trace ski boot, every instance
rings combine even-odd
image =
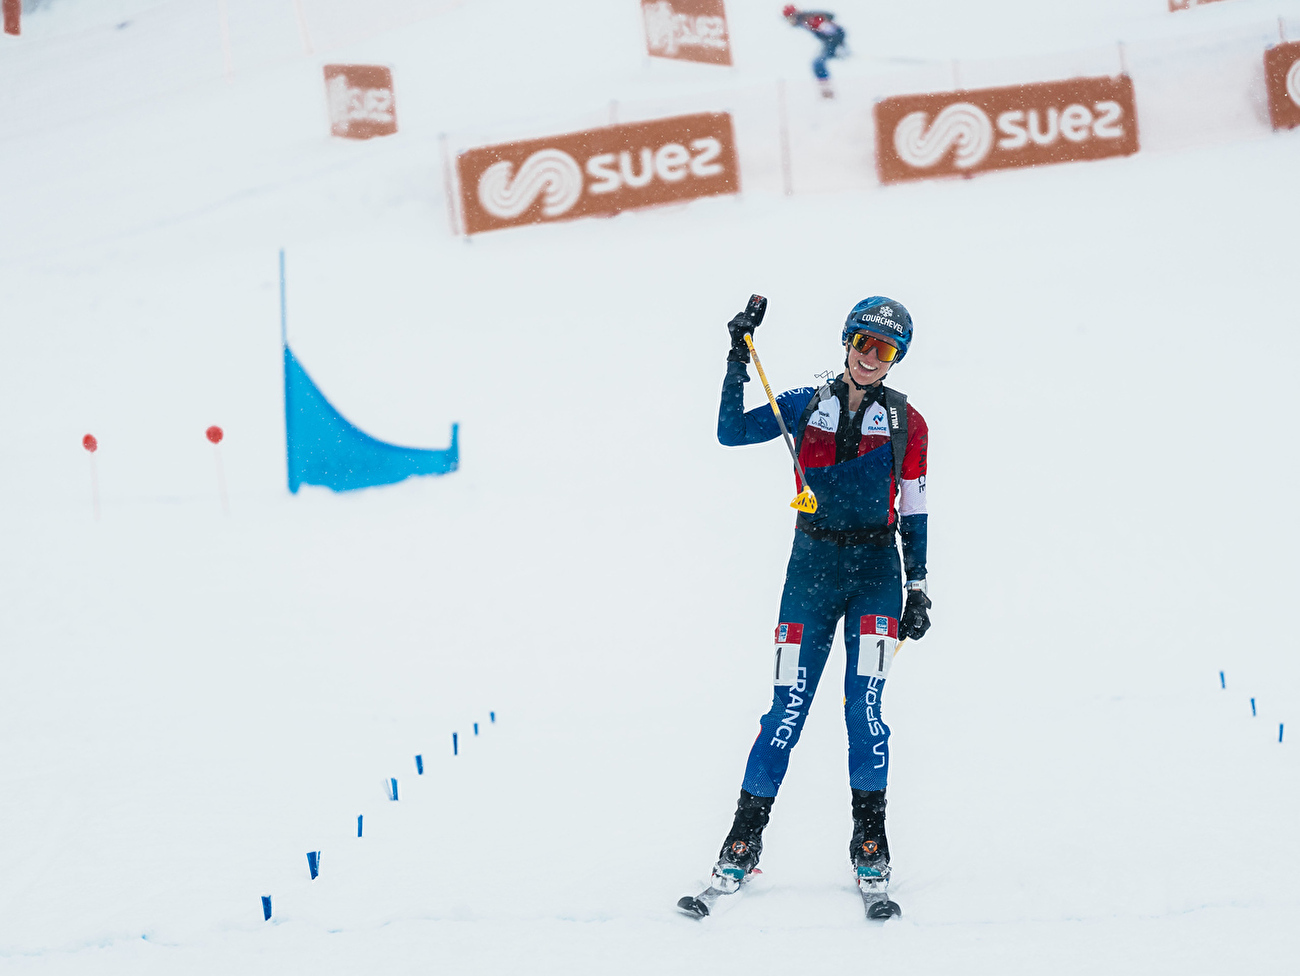
[[[773,798],[755,796],[742,789],[732,828],[725,841],[711,875],[709,886],[697,895],[682,897],[677,903],[677,908],[686,915],[702,919],[710,915],[716,903],[724,896],[733,894],[754,875],[762,873],[757,866],[762,847],[761,833],[768,821]]]
[[[849,854],[868,919],[881,920],[901,914],[901,909],[896,902],[889,900],[887,891],[890,874],[889,848],[885,828],[885,791],[860,791],[851,791],[854,827]]]
[[[742,789],[740,795],[732,828],[723,844],[718,860],[713,869],[710,885],[725,893],[732,893],[755,873],[759,873],[757,866],[762,849],[762,832],[768,822],[774,798],[755,796]]]

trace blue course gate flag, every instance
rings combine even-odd
[[[444,451],[402,447],[377,440],[348,422],[328,401],[285,343],[284,348],[284,369],[288,489],[295,494],[302,484],[318,485],[341,491],[394,483],[415,475],[442,475],[458,469],[458,425],[452,424],[450,447]]]

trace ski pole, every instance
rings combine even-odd
[[[905,637],[899,640],[894,649],[894,657],[900,651],[902,646],[909,639]]]
[[[766,377],[750,334],[746,333],[744,338],[764,388],[770,405],[792,458],[803,487],[789,506],[809,514],[817,512],[817,499],[809,486],[803,469],[798,458],[793,440],[784,423],[781,413]]]

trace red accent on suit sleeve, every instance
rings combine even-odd
[[[904,480],[914,480],[927,475],[928,433],[928,427],[922,415],[909,403],[906,408],[908,421],[908,440],[902,467],[902,476]]]

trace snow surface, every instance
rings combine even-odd
[[[570,122],[605,102],[804,77],[811,52],[765,5],[731,2],[736,70],[646,62],[634,3],[374,2],[346,44],[348,3],[301,0],[315,39],[305,55],[292,4],[228,1],[235,73],[225,81],[215,4],[52,1],[26,16],[22,39],[0,38],[0,529],[5,555],[0,601],[0,970],[9,973],[554,973],[787,970],[896,973],[1279,973],[1297,958],[1297,760],[1277,723],[1300,722],[1300,668],[1291,613],[1300,465],[1295,446],[1300,132],[1192,151],[869,191],[744,197],[459,239],[448,232],[437,133]],[[702,880],[726,831],[756,719],[768,704],[770,643],[791,529],[791,478],[780,445],[723,450],[714,435],[728,319],[754,290],[772,301],[757,341],[776,387],[802,385],[839,361],[838,323],[864,293],[898,296],[919,323],[914,352],[894,375],[932,427],[932,632],[897,659],[884,712],[894,730],[889,822],[902,920],[867,928],[844,861],[850,819],[835,655],[767,832],[762,882],[705,925],[677,917],[672,903]],[[1259,24],[1300,7],[1242,0],[1170,15],[1164,1],[929,3],[837,5],[855,47],[926,59],[1016,55]],[[350,495],[285,491],[276,260],[288,248],[290,341],[343,414],[377,437],[436,448],[461,423],[462,471]],[[400,135],[359,145],[328,138],[319,65],[328,61],[394,64]],[[232,514],[222,516],[206,426],[220,423]],[[92,518],[86,431],[96,434],[103,519]],[[309,850],[322,850],[321,878],[308,881]]]

